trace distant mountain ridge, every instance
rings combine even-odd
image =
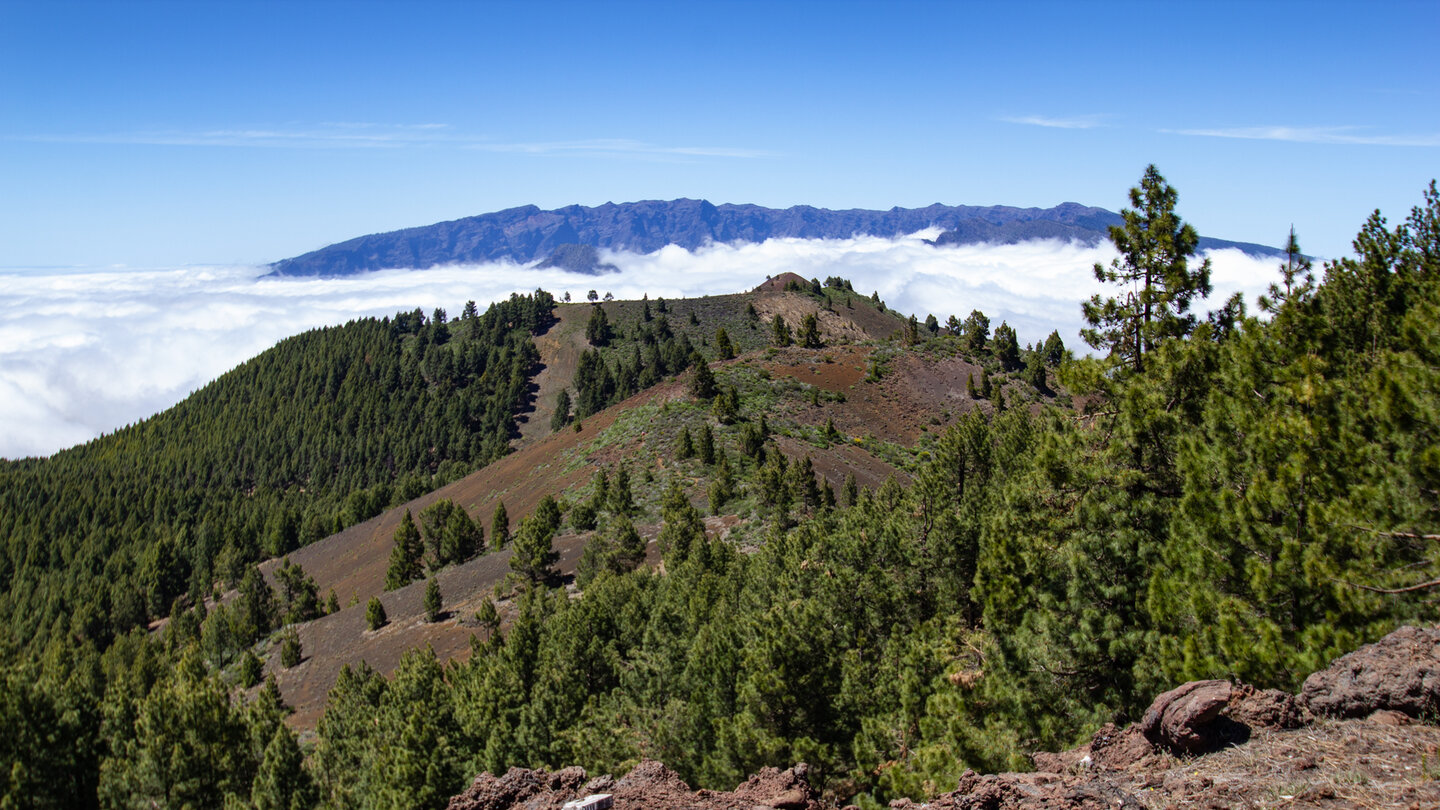
[[[574,205],[548,211],[529,205],[436,224],[358,237],[272,264],[272,274],[284,276],[344,276],[367,271],[508,260],[523,264],[540,262],[578,272],[602,273],[615,268],[600,264],[596,248],[650,253],[672,244],[692,251],[709,243],[760,242],[773,238],[848,238],[859,235],[893,237],[936,227],[944,229],[934,245],[988,243],[1011,244],[1038,239],[1061,239],[1093,245],[1107,239],[1108,227],[1122,222],[1120,216],[1107,210],[1069,202],[1050,208],[934,205],[911,209],[895,207],[885,211],[861,209],[833,210],[804,206],[776,209],[755,205],[713,204],[704,200],[681,199],[586,206]],[[1200,249],[1237,248],[1256,255],[1278,255],[1276,248],[1202,237]]]

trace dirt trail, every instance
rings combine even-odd
[[[555,411],[555,400],[561,390],[568,388],[573,380],[580,356],[588,347],[584,332],[585,324],[590,316],[590,307],[575,304],[557,306],[556,313],[558,321],[546,333],[534,339],[543,367],[532,383],[537,386],[533,410],[517,418],[521,438],[514,444],[517,449],[523,448],[550,434],[550,425]]]

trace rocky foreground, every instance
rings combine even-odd
[[[964,774],[955,791],[921,802],[903,799],[890,802],[896,808],[1098,810],[1102,808],[1440,808],[1440,696],[1440,629],[1405,627],[1332,663],[1328,669],[1310,675],[1297,695],[1218,680],[1191,682],[1158,696],[1141,721],[1122,729],[1107,724],[1085,746],[1062,753],[1036,753],[1034,773]],[[818,810],[831,807],[810,784],[804,763],[787,770],[765,769],[731,792],[694,791],[660,762],[644,761],[618,781],[608,775],[589,778],[583,769],[571,767],[552,773],[515,768],[502,776],[483,774],[449,804],[450,810],[558,810],[592,796],[609,796],[614,808],[692,808],[708,810]]]

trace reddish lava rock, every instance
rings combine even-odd
[[[676,774],[658,761],[644,760],[619,781],[606,774],[587,781],[584,769],[573,767],[552,774],[514,767],[501,778],[485,773],[476,778],[468,789],[450,800],[448,810],[561,810],[566,802],[594,794],[612,795],[614,810],[661,810],[682,808],[700,810],[754,810],[759,807],[780,810],[819,810],[822,806],[808,780],[809,768],[803,763],[789,769],[765,768],[731,792],[694,791]]]
[[[1374,643],[1360,648],[1338,659],[1328,668],[1310,675],[1303,684],[1300,698],[1314,714],[1336,717],[1366,717],[1379,710],[1399,711],[1414,717],[1440,709],[1440,628],[1403,627]]]
[[[1230,682],[1222,679],[1190,682],[1160,695],[1152,702],[1141,723],[1141,729],[1150,740],[1177,753],[1196,753],[1216,747],[1215,721],[1230,702],[1232,689]]]

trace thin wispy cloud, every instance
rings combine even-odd
[[[1263,140],[1314,144],[1418,147],[1440,147],[1440,133],[1426,134],[1382,134],[1371,132],[1369,127],[1349,126],[1300,127],[1281,126],[1248,127],[1197,129],[1166,129],[1161,132],[1173,134],[1234,139]]]
[[[710,145],[664,145],[636,139],[608,138],[557,141],[503,141],[495,138],[461,133],[444,123],[390,124],[366,122],[329,122],[308,126],[276,126],[219,128],[200,130],[157,130],[111,133],[37,134],[13,136],[7,139],[33,142],[162,146],[318,149],[390,149],[447,146],[497,152],[544,156],[566,155],[654,159],[719,158],[744,159],[774,157],[775,153],[756,149]]]
[[[1009,123],[1050,128],[1069,129],[1089,129],[1098,127],[1103,125],[1103,116],[1097,115],[1087,115],[1067,117],[1061,117],[1030,115],[1028,116],[1009,116],[1003,117],[999,120]]]
[[[602,251],[602,258],[621,271],[600,277],[500,263],[379,272],[338,279],[268,279],[259,267],[0,271],[0,457],[43,455],[86,441],[167,408],[201,386],[283,338],[311,328],[414,309],[444,307],[454,315],[471,298],[482,304],[539,287],[580,299],[591,288],[624,298],[697,296],[739,292],[782,272],[796,272],[807,278],[846,277],[862,295],[876,290],[892,308],[942,320],[981,308],[997,325],[1003,320],[1018,330],[1022,344],[1038,341],[1057,328],[1069,346],[1080,350],[1080,302],[1099,290],[1091,265],[1111,260],[1111,248],[1055,242],[934,247],[922,240],[934,232],[899,238],[860,237],[830,240],[776,239],[760,244],[711,245],[692,252],[672,245],[649,255]],[[1239,289],[1251,302],[1277,274],[1272,260],[1257,260],[1233,250],[1213,253],[1214,303]]]
[[[321,124],[311,127],[285,127],[220,128],[201,130],[152,130],[132,132],[28,135],[11,138],[25,141],[54,143],[261,148],[392,148],[462,141],[443,124],[395,125],[351,122]]]
[[[471,144],[474,148],[490,151],[546,156],[553,155],[596,155],[634,157],[696,157],[755,158],[774,157],[775,153],[761,150],[714,146],[665,146],[632,139],[591,139],[585,140],[542,142],[487,142]]]

